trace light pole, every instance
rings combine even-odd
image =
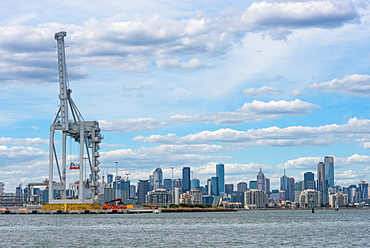
[[[174,203],[174,188],[173,175],[173,171],[174,167],[170,167],[172,171],[172,177],[171,181],[172,185],[172,203]]]
[[[115,186],[116,190],[115,198],[118,198],[118,162],[114,162],[116,165],[116,176],[115,180],[116,184]]]

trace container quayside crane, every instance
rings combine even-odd
[[[99,171],[99,145],[103,138],[100,132],[98,121],[85,121],[82,116],[76,105],[71,98],[72,91],[67,87],[67,79],[64,38],[68,34],[62,31],[55,34],[55,38],[57,42],[58,63],[59,75],[59,88],[60,92],[59,96],[60,102],[59,108],[50,129],[49,160],[49,203],[94,203],[98,201]],[[73,199],[67,198],[67,153],[66,149],[67,137],[79,144],[79,149],[78,162],[71,162],[70,169],[79,169],[79,176],[77,197]],[[83,182],[84,160],[87,160],[87,165],[90,169],[92,180],[90,184],[91,194],[85,194],[85,187]],[[55,131],[61,131],[61,144],[55,141]],[[54,190],[60,191],[60,196],[55,197]],[[59,160],[57,152],[61,152],[61,157]],[[69,113],[72,116],[72,120],[69,120]],[[58,144],[59,150],[57,151],[56,144]],[[55,167],[58,172],[53,172]],[[54,176],[58,179],[54,181]]]

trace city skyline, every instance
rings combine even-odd
[[[285,168],[287,177],[303,180],[304,172],[317,170],[317,164],[324,161],[325,156],[335,156],[335,177],[330,179],[340,185],[356,185],[362,180],[370,181],[370,114],[368,110],[370,91],[370,43],[370,5],[364,1],[301,0],[275,1],[188,1],[176,2],[164,0],[153,1],[115,2],[66,1],[53,3],[35,0],[31,6],[15,5],[9,0],[0,2],[0,16],[2,35],[0,39],[0,104],[0,182],[5,182],[5,192],[11,192],[20,184],[41,182],[48,178],[49,130],[59,104],[57,56],[54,34],[66,30],[66,62],[72,97],[85,120],[98,120],[103,137],[100,153],[100,176],[115,172],[118,161],[118,175],[129,174],[131,182],[147,178],[148,172],[160,167],[165,175],[181,178],[182,167],[191,167],[194,178],[199,178],[204,185],[205,179],[214,176],[216,164],[225,164],[225,183],[255,180],[255,173],[261,169],[270,181],[272,189],[278,188]],[[68,146],[68,162],[73,161],[77,155],[78,145],[72,142]],[[68,182],[76,181],[77,169],[67,178]],[[70,5],[67,11],[60,11]]]

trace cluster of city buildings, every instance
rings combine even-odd
[[[182,178],[173,178],[173,172],[171,178],[164,178],[162,169],[158,167],[150,174],[149,179],[139,180],[137,185],[131,184],[129,178],[110,174],[102,178],[99,189],[99,196],[100,204],[119,197],[124,204],[130,204],[149,205],[161,207],[184,203],[189,204],[210,204],[214,206],[226,206],[252,208],[258,208],[282,206],[287,207],[339,207],[366,204],[370,202],[368,194],[369,184],[362,180],[358,185],[350,185],[346,187],[335,185],[334,174],[334,156],[326,156],[323,161],[318,163],[316,180],[314,172],[305,172],[303,180],[297,182],[294,178],[286,176],[285,169],[283,175],[280,179],[280,189],[270,189],[270,179],[266,177],[261,168],[255,180],[234,184],[225,183],[225,164],[216,164],[215,175],[207,180],[205,185],[201,185],[199,178],[193,178],[193,172],[190,167],[182,167]],[[35,203],[44,204],[48,202],[48,188],[42,189],[36,186],[49,185],[47,179],[43,183],[33,184],[28,184],[26,188],[22,189],[21,185],[17,187],[15,193],[3,193],[4,184],[0,182],[0,205],[12,204]],[[79,181],[71,184],[70,190],[67,190],[67,195],[71,198],[75,198],[78,191]],[[89,195],[89,179],[84,181],[84,194]],[[58,191],[54,190],[54,197],[58,199]]]

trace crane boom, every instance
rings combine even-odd
[[[67,78],[66,67],[65,56],[65,52],[64,37],[68,34],[64,31],[62,31],[55,34],[55,38],[57,41],[58,64],[60,95],[59,93],[60,105],[61,125],[63,130],[68,130],[68,99]]]

